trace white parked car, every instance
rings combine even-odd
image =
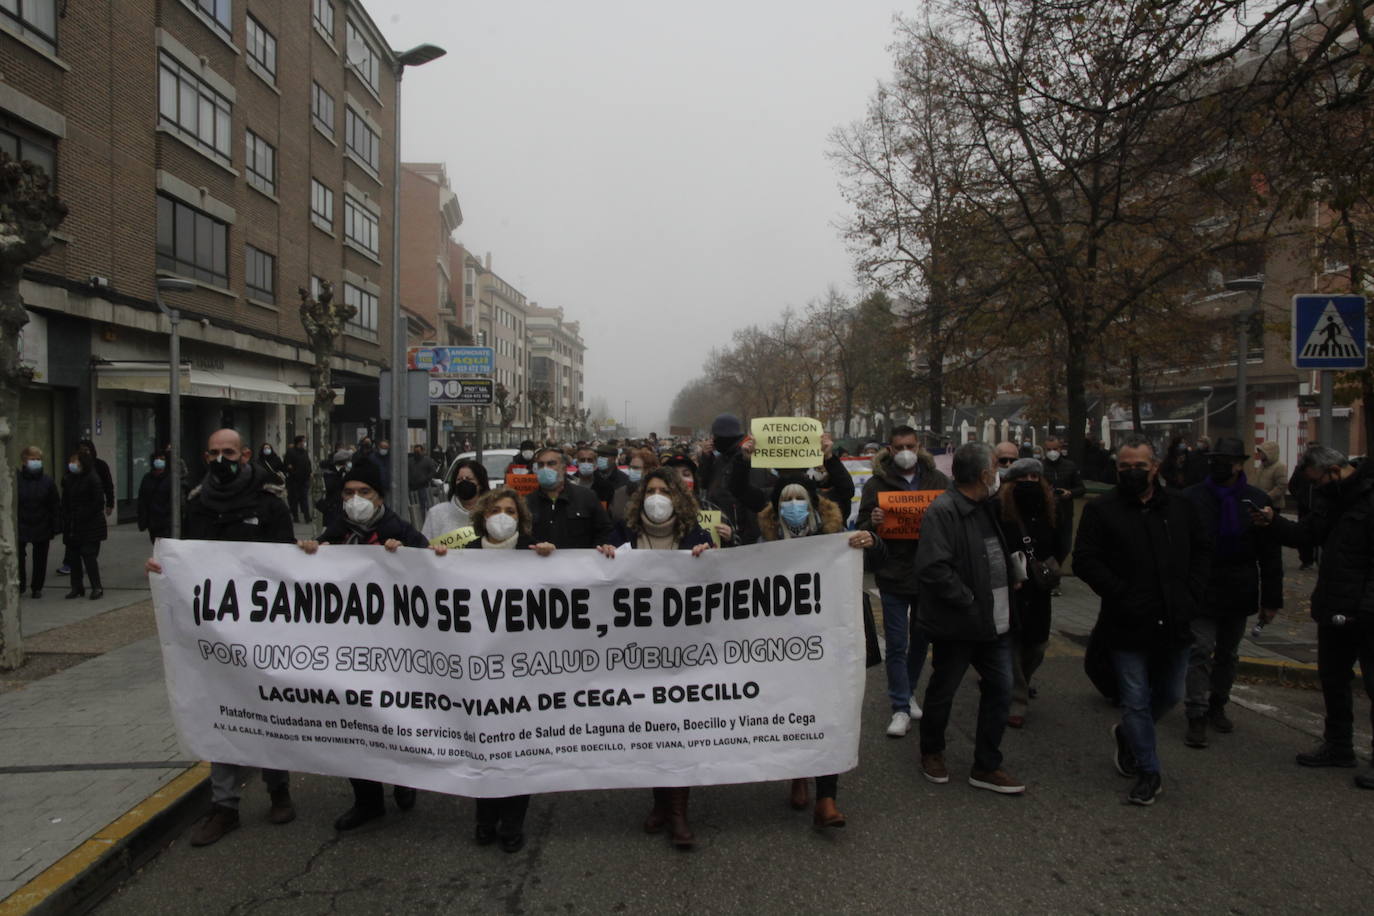
[[[483,449],[482,465],[486,470],[490,486],[493,490],[504,483],[505,468],[519,455],[519,449],[504,448],[500,449]],[[477,456],[473,450],[459,454],[453,463],[460,461],[473,459]],[[450,463],[439,483],[440,494],[437,498],[442,499],[447,497],[442,492],[442,482],[448,479],[448,470],[452,467]]]

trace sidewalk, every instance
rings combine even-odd
[[[89,884],[113,881],[139,865],[156,850],[141,848],[163,831],[145,829],[163,820],[186,822],[199,814],[207,798],[208,767],[188,758],[175,737],[164,682],[160,647],[155,634],[130,642],[110,629],[152,634],[152,608],[143,564],[152,551],[146,534],[129,525],[112,527],[100,558],[106,594],[103,600],[64,599],[70,578],[52,574],[61,561],[61,545],[54,545],[42,599],[23,598],[21,629],[33,652],[28,666],[0,677],[0,824],[0,916],[28,912],[37,905],[57,911],[89,890]],[[47,675],[44,657],[60,657],[69,666]],[[29,665],[40,669],[36,679],[24,675]],[[314,532],[298,525],[300,536]]]

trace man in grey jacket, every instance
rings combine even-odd
[[[1013,676],[1010,650],[1011,612],[1010,591],[1020,584],[1012,582],[1009,553],[993,511],[992,497],[1001,486],[993,447],[979,441],[961,445],[952,458],[954,487],[937,497],[924,516],[915,567],[918,582],[917,621],[932,645],[932,668],[920,730],[922,772],[929,781],[942,784],[950,780],[944,759],[945,735],[954,695],[970,664],[982,678],[976,733],[974,762],[968,781],[972,786],[1004,794],[1022,794],[1026,787],[1002,769],[1001,741],[1008,717]]]

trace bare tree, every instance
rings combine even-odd
[[[301,303],[299,310],[300,318],[312,351],[313,361],[310,371],[311,384],[314,391],[311,420],[312,453],[317,466],[331,459],[330,416],[335,396],[332,384],[332,362],[336,341],[342,334],[346,324],[358,313],[356,307],[345,302],[335,302],[332,284],[329,280],[321,280],[318,296],[313,298],[305,287],[297,287]],[[323,497],[324,480],[321,474],[311,474],[311,504],[318,503]]]
[[[51,191],[47,173],[28,161],[19,161],[0,151],[0,482],[0,576],[0,669],[12,669],[24,663],[19,604],[14,473],[8,463],[9,442],[16,421],[21,386],[32,377],[20,364],[19,341],[21,331],[28,319],[19,290],[24,267],[52,247],[52,232],[64,221],[67,211],[65,206]]]

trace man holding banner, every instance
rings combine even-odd
[[[886,734],[897,739],[908,734],[913,719],[921,719],[922,712],[915,695],[929,643],[911,624],[916,612],[917,581],[915,563],[924,511],[949,485],[949,479],[935,467],[934,459],[919,447],[915,429],[904,425],[893,428],[888,445],[874,456],[872,477],[864,484],[857,520],[857,529],[874,532],[884,540],[888,557],[877,567],[875,576],[882,604],[888,691],[893,714]]]
[[[187,539],[219,541],[293,543],[295,539],[289,511],[280,496],[278,481],[259,464],[251,463],[238,431],[222,428],[209,436],[204,457],[208,471],[204,481],[189,494],[183,532]],[[240,789],[249,768],[232,763],[213,762],[211,766],[211,809],[190,833],[191,846],[209,846],[240,825],[239,814]],[[268,821],[280,825],[294,821],[295,811],[289,792],[289,772],[263,767],[262,775],[271,799]],[[161,575],[164,568],[151,557],[145,567],[148,572]]]

